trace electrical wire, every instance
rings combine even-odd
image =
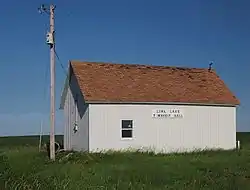
[[[49,70],[49,64],[46,64],[45,67],[44,82],[43,97],[43,101],[47,100],[46,99],[47,87],[46,83],[47,85],[47,81]]]
[[[47,78],[48,80],[49,68],[49,64],[47,63],[45,64],[44,77],[43,91],[42,98],[42,103],[43,101],[42,105],[46,105],[46,102],[48,90],[48,83],[46,82],[48,82]],[[41,144],[43,140],[42,141],[43,135],[43,128],[42,130],[43,120],[45,119],[41,118],[41,122],[40,131],[39,136],[40,134],[39,145],[39,151],[41,151],[41,146],[42,146]]]
[[[56,50],[56,46],[54,50],[55,52],[55,54],[60,65],[65,75],[66,78],[68,74],[68,73],[66,68],[64,66]],[[57,108],[56,111],[60,111],[60,108]]]
[[[65,75],[67,76],[67,69],[66,69],[61,61],[60,57],[59,57],[57,52],[56,49],[56,47],[54,51],[55,51],[55,54],[60,65]]]

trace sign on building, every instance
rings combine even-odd
[[[152,117],[155,118],[183,118],[184,116],[183,110],[178,108],[171,108],[169,109],[153,109],[152,112]]]

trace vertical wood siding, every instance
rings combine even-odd
[[[187,106],[155,105],[125,105],[91,104],[89,107],[89,151],[96,151],[112,149],[117,150],[131,148],[148,148],[155,151],[168,152],[178,152],[217,148],[228,149],[232,149],[236,147],[236,107],[198,106]],[[152,118],[152,109],[167,109],[170,108],[181,108],[184,112],[184,118],[180,119],[160,119]],[[132,119],[134,122],[133,139],[125,140],[121,139],[121,119]]]
[[[66,150],[87,151],[88,151],[89,147],[88,128],[89,130],[89,112],[88,105],[84,103],[84,100],[79,90],[79,88],[76,79],[74,75],[72,75],[71,79],[67,93],[64,108],[65,125],[64,132],[64,146]],[[77,123],[78,125],[78,131],[74,133],[74,124]]]

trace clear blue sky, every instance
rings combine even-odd
[[[207,67],[211,60],[215,62],[214,67],[221,77],[240,100],[242,104],[238,110],[237,131],[250,131],[250,84],[250,1],[246,0],[188,0],[128,0],[124,1],[112,0],[76,0],[72,1],[58,0],[53,2],[57,5],[56,12],[56,30],[57,52],[65,68],[69,59],[75,59],[91,61],[101,61],[127,63],[147,63],[159,65],[168,65],[198,67]],[[0,53],[1,73],[0,78],[1,82],[0,105],[0,135],[16,135],[35,134],[39,133],[40,121],[44,119],[44,131],[49,132],[49,50],[45,43],[45,35],[49,25],[49,18],[45,15],[38,14],[37,8],[42,3],[47,3],[51,1],[28,1],[10,0],[1,2],[0,22],[1,26],[1,44]],[[59,63],[57,61],[56,72],[56,104],[59,108],[60,95],[65,76]],[[63,119],[61,111],[56,111],[56,131],[60,134],[63,130]]]

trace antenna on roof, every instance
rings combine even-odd
[[[209,69],[207,70],[211,71],[213,63],[212,60],[209,64]]]

